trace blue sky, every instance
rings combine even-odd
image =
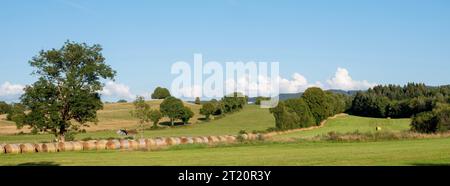
[[[321,0],[307,1],[232,0],[152,1],[137,0],[127,1],[85,0],[2,0],[0,4],[0,99],[12,99],[17,96],[17,88],[33,82],[36,78],[29,75],[32,71],[27,62],[41,49],[59,48],[66,40],[101,44],[108,64],[118,71],[115,87],[120,92],[121,88],[127,89],[124,94],[146,94],[157,86],[169,87],[175,76],[170,74],[170,67],[176,60],[193,61],[193,53],[202,53],[205,61],[279,61],[281,76],[291,82],[295,82],[295,75],[301,75],[310,83],[321,82],[325,87],[334,88],[333,81],[339,73],[346,79],[351,76],[353,83],[385,84],[389,83],[400,84],[413,81],[433,85],[450,84],[450,1],[444,0],[401,0],[325,1]],[[124,96],[119,93],[108,99],[116,99]]]

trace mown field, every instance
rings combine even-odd
[[[409,119],[380,119],[351,116],[342,116],[335,119],[330,120],[321,128],[275,136],[273,141],[269,141],[227,145],[221,145],[210,147],[203,145],[184,145],[157,151],[89,151],[73,152],[0,155],[0,165],[114,165],[244,165],[377,165],[450,165],[450,138],[396,140],[369,142],[340,142],[314,141],[304,140],[333,131],[342,133],[358,131],[363,132],[375,132],[376,126],[381,127],[382,131],[395,132],[405,131],[409,129]],[[251,131],[256,130],[263,130],[274,126],[274,119],[267,109],[261,109],[256,106],[249,105],[242,111],[230,114],[221,119],[208,122],[197,122],[190,125],[158,130],[145,130],[145,137],[170,136],[190,136],[236,134],[241,130]],[[0,143],[10,143],[48,141],[53,137],[49,135],[0,135]],[[84,134],[76,135],[79,140],[87,137],[98,138],[118,137],[114,130],[106,131],[92,131]],[[114,117],[118,118],[129,117],[111,114],[108,119]],[[124,113],[127,108],[117,109]]]
[[[147,165],[171,165],[175,166],[190,165],[268,165],[287,165],[291,166],[300,165],[407,165],[450,165],[450,138],[443,138],[441,139],[431,139],[352,143],[314,142],[261,143],[251,144],[244,144],[233,146],[221,146],[212,148],[208,148],[203,146],[188,146],[160,151],[149,152],[133,151],[104,151],[98,152],[94,151],[70,152],[55,153],[49,154],[44,153],[15,155],[1,155],[0,165],[88,165],[92,166],[97,165],[134,165],[138,166]]]
[[[108,104],[104,104],[104,109],[97,112],[99,121],[97,124],[91,124],[90,128],[85,128],[88,132],[96,131],[111,130],[115,130],[123,128],[126,129],[133,129],[137,127],[137,120],[131,116],[130,112],[133,108],[133,103],[112,103]],[[6,116],[2,115],[0,118],[0,135],[7,134],[15,134],[21,131],[26,132],[30,131],[26,128],[21,130],[17,130],[15,123],[5,120]],[[189,103],[183,103],[188,107],[192,109],[195,114],[190,123],[194,124],[198,122],[199,116],[200,118],[199,111],[202,106]],[[158,109],[160,104],[161,104],[162,100],[155,100],[146,102],[154,109]],[[164,118],[161,122],[168,122],[168,118]]]
[[[207,122],[198,122],[198,114],[196,113],[197,117],[191,119],[192,124],[185,126],[179,126],[171,128],[155,130],[145,130],[143,135],[146,137],[173,136],[198,136],[221,135],[236,135],[241,130],[245,130],[250,132],[254,130],[263,130],[274,126],[274,119],[267,109],[261,109],[254,105],[248,105],[243,111],[230,114],[220,119]],[[120,128],[137,128],[137,121],[133,120],[129,114],[130,107],[126,104],[119,104],[112,107],[108,104],[103,111],[99,115],[99,123],[96,127],[102,128],[105,126],[112,126],[110,130],[89,131],[75,136],[79,141],[86,138],[101,139],[106,139],[112,137],[121,137],[116,134],[116,130]],[[0,134],[0,143],[14,143],[29,142],[35,143],[51,141],[54,137],[48,134],[32,135],[28,135]],[[129,118],[123,123],[127,123],[123,126],[119,122],[121,118]],[[193,107],[200,107],[197,105],[193,105]]]

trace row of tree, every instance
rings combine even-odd
[[[134,102],[134,110],[130,113],[139,120],[139,123],[141,130],[144,130],[146,123],[150,122],[154,123],[153,124],[152,128],[157,128],[160,120],[164,117],[166,117],[170,119],[171,126],[174,126],[175,120],[182,120],[183,124],[187,124],[194,114],[190,108],[185,106],[182,101],[176,98],[172,97],[166,97],[160,105],[160,109],[152,109],[149,104],[145,101],[144,97],[138,96]]]
[[[449,130],[450,120],[449,104],[450,102],[450,86],[445,86],[431,87],[424,84],[409,83],[404,86],[393,85],[379,86],[372,88],[365,92],[358,92],[353,99],[352,105],[349,111],[352,114],[362,116],[384,118],[382,117],[397,118],[407,118],[412,117],[411,130],[418,132],[429,133],[446,131]]]
[[[151,109],[149,105],[145,101],[143,97],[138,96],[134,102],[135,110],[131,112],[133,116],[139,119],[140,124],[151,121],[153,122],[153,127],[156,128],[159,121],[162,117],[166,117],[170,119],[171,126],[174,126],[176,120],[182,120],[183,124],[187,124],[194,115],[193,111],[188,107],[184,106],[183,101],[171,96],[170,91],[166,88],[161,87],[157,87],[151,95],[151,99],[163,99],[159,109]]]
[[[450,86],[428,87],[423,84],[410,83],[402,87],[397,85],[377,86],[365,92],[359,92],[355,95],[350,112],[355,115],[373,117],[407,118],[419,113],[433,110],[436,107],[437,103],[450,103]]]
[[[210,120],[211,115],[212,116],[217,116],[238,111],[244,108],[248,101],[248,97],[240,93],[234,93],[232,94],[224,97],[219,101],[215,99],[213,99],[210,101],[203,104],[201,109],[200,110],[200,114],[204,115],[206,120]]]
[[[24,113],[26,109],[25,105],[24,105],[20,103],[15,103],[9,104],[3,101],[1,101],[0,104],[0,115],[5,114],[6,114],[6,119],[9,121],[13,121],[15,120],[22,121],[25,119],[25,115]]]
[[[181,120],[186,125],[189,121],[194,115],[193,111],[188,107],[184,106],[183,101],[177,98],[171,96],[166,98],[165,98],[163,102],[160,105],[160,110],[163,115],[164,116],[169,118],[172,126],[173,126],[175,121],[177,120]]]
[[[314,87],[306,90],[301,97],[292,99],[285,100],[280,102],[277,107],[270,109],[271,113],[274,115],[276,122],[276,128],[279,130],[283,130],[299,128],[304,128],[312,126],[318,126],[324,120],[330,116],[340,113],[345,112],[351,103],[351,99],[347,96],[342,94],[338,94],[330,92],[326,92],[319,88]]]

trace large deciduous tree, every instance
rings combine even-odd
[[[144,97],[140,96],[139,95],[133,103],[134,107],[134,110],[131,111],[132,116],[133,116],[138,119],[139,126],[141,129],[141,135],[143,134],[144,130],[144,125],[150,121],[150,114],[151,110],[150,105],[146,103]]]
[[[206,102],[208,103],[203,104],[201,109],[200,110],[200,114],[204,115],[205,116],[205,120],[209,121],[210,120],[210,116],[213,115],[216,110],[216,106],[212,103],[210,102]]]
[[[168,89],[160,87],[157,87],[154,91],[151,96],[152,99],[164,99],[171,96],[170,91]]]
[[[163,117],[161,112],[160,111],[155,109],[156,110],[151,110],[149,114],[149,117],[152,122],[153,122],[153,127],[151,128],[158,128],[158,124],[162,117]]]
[[[102,79],[114,79],[116,72],[109,66],[105,63],[105,59],[101,53],[102,48],[99,44],[89,45],[82,43],[77,43],[68,41],[59,49],[43,50],[36,56],[32,58],[29,63],[35,69],[32,74],[37,76],[38,80],[25,88],[25,92],[21,97],[21,102],[28,110],[25,114],[25,118],[21,121],[16,121],[19,128],[27,125],[34,130],[42,132],[50,132],[57,136],[60,141],[64,141],[65,134],[69,132],[80,132],[84,126],[89,126],[89,122],[97,123],[97,111],[103,108],[99,92],[103,89]]]
[[[188,124],[189,121],[194,115],[193,111],[188,107],[184,107],[183,110],[180,115],[179,119],[181,119],[183,123],[184,124]]]
[[[183,103],[181,100],[174,97],[167,97],[160,105],[160,110],[163,115],[169,118],[172,126],[173,126],[176,119],[180,119],[185,110],[184,107]]]
[[[315,120],[316,125],[319,125],[321,121],[322,121],[327,118],[330,114],[328,109],[330,108],[325,92],[322,91],[322,89],[316,87],[312,87],[307,89],[302,96],[303,99],[307,104]]]

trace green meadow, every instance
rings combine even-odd
[[[264,130],[270,127],[273,127],[275,121],[268,109],[261,109],[254,105],[249,105],[242,111],[233,113],[219,119],[208,122],[195,121],[195,118],[191,120],[192,124],[185,126],[179,126],[155,130],[145,130],[143,136],[148,137],[181,136],[199,136],[222,135],[237,135],[240,130],[245,130],[249,132],[256,130]],[[14,143],[31,142],[35,143],[51,141],[54,137],[50,134],[28,135],[7,134],[3,135],[0,135],[0,143]],[[113,137],[116,138],[121,136],[116,135],[116,130],[101,130],[99,131],[90,131],[76,135],[76,140],[81,140],[86,138],[99,139],[105,139]],[[108,118],[103,115],[99,115],[100,121],[98,125],[112,125],[104,120],[116,123],[118,119],[114,119],[114,114],[110,114]],[[120,120],[127,117],[124,113],[128,113],[130,112],[120,111],[121,115]],[[137,121],[132,120],[134,125],[130,124],[130,128],[137,128]],[[115,107],[109,108],[105,112],[112,112],[109,110],[122,110]],[[114,124],[115,128],[119,128],[118,124]],[[151,127],[149,123],[147,127]]]
[[[321,165],[450,165],[450,138],[393,140],[368,142],[344,142],[312,141],[307,139],[330,132],[338,132],[342,133],[358,131],[363,132],[376,132],[376,127],[381,127],[382,131],[399,132],[409,130],[410,119],[381,119],[352,116],[341,116],[334,119],[330,119],[322,128],[279,135],[268,141],[262,141],[224,145],[209,146],[205,145],[183,145],[155,151],[92,151],[26,154],[6,154],[0,155],[0,165],[92,165],[202,165]],[[157,130],[147,130],[143,133],[145,137],[171,136],[199,136],[236,134],[241,130],[251,131],[256,130],[264,130],[274,125],[274,119],[267,109],[262,109],[253,105],[248,105],[244,110],[230,114],[222,118],[208,122],[199,121],[189,125]],[[50,135],[0,135],[0,143],[12,143],[50,141],[53,137]],[[86,133],[77,135],[77,139],[90,138],[101,138],[118,137],[114,130],[106,130],[104,131],[90,131]]]
[[[150,165],[167,165],[172,166],[195,165],[261,165],[265,166],[278,165],[294,166],[299,165],[312,165],[316,166],[325,165],[349,165],[353,166],[360,165],[399,165],[403,166],[438,165],[450,165],[450,138],[430,139],[373,142],[349,143],[319,142],[307,142],[303,141],[279,143],[275,142],[267,142],[211,147],[191,145],[158,151],[90,151],[72,152],[7,155],[1,155],[0,165],[81,165],[95,166],[100,165],[133,165],[137,166]]]

